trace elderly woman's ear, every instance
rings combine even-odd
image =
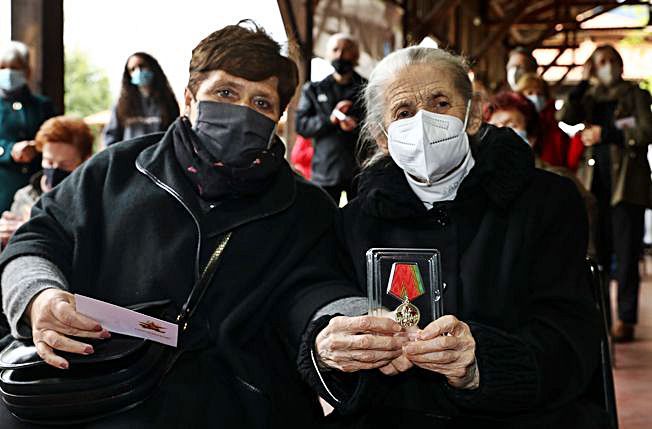
[[[478,132],[482,123],[482,103],[480,95],[476,93],[474,95],[470,106],[469,117],[466,131],[469,136],[474,135]]]

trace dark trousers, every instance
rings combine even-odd
[[[615,277],[618,283],[618,318],[625,323],[633,324],[637,322],[639,291],[640,286],[639,261],[642,249],[642,243],[644,231],[644,218],[645,206],[626,203],[620,203],[611,209],[611,218],[613,234],[612,238],[613,250],[616,260]]]
[[[343,191],[346,192],[347,197],[347,201],[351,201],[356,195],[355,189],[350,182],[348,183],[340,184],[332,186],[321,186],[331,197],[335,202],[335,203],[339,205],[341,194]]]

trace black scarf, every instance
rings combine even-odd
[[[285,148],[280,139],[276,138],[270,149],[261,151],[252,155],[249,164],[244,167],[236,167],[217,162],[203,146],[201,142],[194,132],[187,117],[180,117],[173,125],[173,144],[175,155],[186,177],[190,180],[201,199],[205,201],[214,201],[226,198],[236,198],[242,196],[254,195],[265,191],[273,181],[274,176],[282,165],[284,160]]]

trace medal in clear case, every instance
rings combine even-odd
[[[440,253],[435,249],[381,248],[372,248],[367,251],[367,283],[369,310],[368,314],[374,316],[386,315],[386,311],[393,311],[397,322],[404,327],[416,326],[423,328],[432,321],[443,315],[443,306]]]

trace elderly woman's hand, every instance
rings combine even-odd
[[[45,362],[52,366],[64,369],[68,368],[68,361],[54,353],[54,349],[74,353],[87,355],[94,352],[92,346],[66,337],[71,336],[91,338],[110,338],[110,333],[97,322],[75,311],[75,302],[73,294],[52,287],[41,292],[32,300],[27,310],[32,329],[32,334],[37,353]]]
[[[352,317],[340,316],[332,319],[327,327],[318,334],[315,344],[316,351],[322,364],[328,367],[348,372],[385,367],[395,359],[400,357],[403,352],[402,347],[408,340],[406,336],[401,334],[402,329],[400,325],[391,319],[383,317],[364,316]]]
[[[417,335],[417,340],[408,344],[404,348],[406,357],[416,365],[422,368],[442,374],[446,377],[451,386],[461,389],[476,389],[479,385],[479,374],[475,357],[476,343],[467,324],[450,315],[446,315],[432,322]]]

